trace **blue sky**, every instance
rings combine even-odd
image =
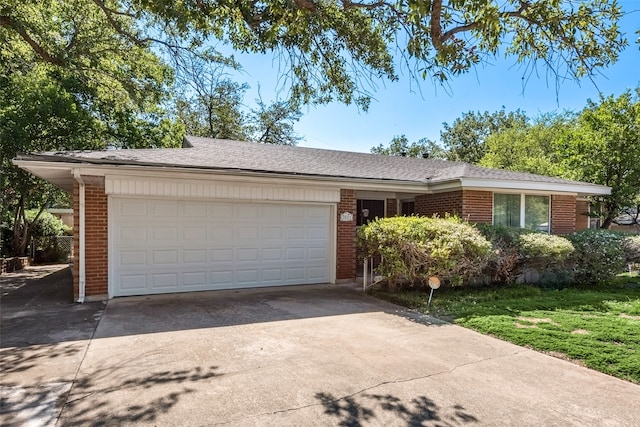
[[[368,112],[359,111],[355,105],[345,106],[337,103],[314,107],[302,107],[303,116],[295,126],[297,133],[304,138],[300,146],[363,152],[369,152],[371,147],[388,143],[394,136],[405,134],[411,142],[426,137],[438,142],[443,122],[451,123],[466,111],[498,111],[504,107],[506,111],[524,110],[530,117],[553,111],[580,110],[585,106],[587,99],[597,100],[600,92],[606,95],[619,95],[627,89],[640,87],[640,52],[635,31],[640,29],[640,0],[619,1],[626,14],[620,25],[630,44],[621,55],[617,63],[603,71],[604,76],[595,77],[595,86],[590,80],[565,82],[556,90],[555,78],[547,76],[543,67],[523,85],[523,69],[512,59],[496,58],[493,64],[478,68],[465,75],[453,78],[448,89],[433,85],[430,80],[422,81],[419,91],[407,76],[394,83],[377,82],[377,89]],[[245,99],[248,103],[257,97],[258,86],[265,102],[274,99],[279,89],[277,81],[277,62],[272,55],[241,55],[237,57],[243,67],[243,74],[234,77],[237,81],[246,82],[251,86]]]

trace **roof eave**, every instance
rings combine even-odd
[[[552,182],[536,181],[516,180],[498,179],[476,178],[462,178],[459,180],[462,187],[466,188],[500,190],[539,191],[554,193],[568,193],[575,194],[581,197],[587,196],[610,195],[612,191],[610,187],[595,184],[585,183],[579,183],[570,181],[564,182]]]

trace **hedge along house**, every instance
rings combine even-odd
[[[587,196],[609,194],[609,187],[543,176],[478,167],[464,163],[232,141],[187,137],[182,148],[59,152],[21,155],[14,159],[15,164],[74,194],[75,234],[74,292],[78,301],[137,295],[254,287],[324,283],[352,280],[356,277],[356,228],[373,218],[403,214],[432,215],[456,214],[470,221],[528,227],[560,234],[588,227]]]

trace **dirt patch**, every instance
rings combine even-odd
[[[551,324],[555,326],[560,326],[559,324],[553,321],[549,318],[534,318],[518,316],[517,319],[519,321],[531,323],[535,325],[542,323],[546,323]],[[522,325],[525,326],[527,325]]]
[[[623,318],[635,320],[640,320],[640,316],[634,316],[623,313],[622,312],[619,316]]]
[[[571,330],[571,334],[577,334],[584,335],[589,334],[589,331],[582,329],[576,329],[572,331]]]
[[[514,324],[516,328],[525,329],[533,329],[537,328],[537,325],[533,324],[529,325],[516,322]]]

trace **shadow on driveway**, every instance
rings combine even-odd
[[[96,333],[96,338],[100,338],[197,329],[223,327],[292,320],[376,312],[383,312],[400,316],[425,325],[442,325],[447,323],[365,295],[352,285],[303,285],[268,288],[215,291],[118,298],[109,301],[105,315]]]

